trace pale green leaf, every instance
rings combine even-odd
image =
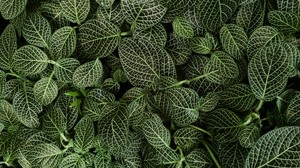
[[[289,60],[288,56],[287,51],[282,45],[271,45],[273,46],[263,48],[258,52],[256,54],[251,60],[249,64],[248,71],[248,75],[250,86],[254,94],[258,99],[266,101],[272,101],[282,92],[286,85],[290,69],[289,64]]]
[[[130,38],[125,38],[122,42],[119,48],[119,52],[122,65],[127,76],[131,84],[135,86],[147,87],[151,86],[155,86],[155,83],[163,76],[176,77],[175,66],[171,58],[167,52],[162,48],[150,42],[146,41],[140,41]]]
[[[165,13],[166,13],[167,9],[158,2],[155,0],[147,0],[143,1],[135,0],[124,0],[126,1],[121,1],[121,7],[124,13],[126,21],[130,23],[135,27],[132,28],[135,28],[139,30],[143,30],[151,27],[160,22]]]
[[[30,45],[27,45],[20,48],[14,53],[13,58],[13,66],[15,70],[19,71],[32,75],[40,73],[45,70],[48,64],[48,58],[46,54],[40,49],[34,46]]]
[[[8,70],[11,69],[12,65],[12,58],[14,53],[17,49],[17,36],[16,31],[13,25],[11,24],[9,24],[4,30],[1,35],[0,40],[0,68],[4,70]]]
[[[59,2],[43,2],[43,3],[40,7],[41,13],[44,17],[48,19],[53,29],[54,30],[58,28],[65,27],[63,26],[68,26],[70,23],[68,19],[63,16],[62,10],[60,5]]]
[[[185,18],[181,17],[176,17],[172,24],[174,32],[176,32],[174,33],[180,37],[187,38],[192,38],[194,35],[194,31],[192,26]]]
[[[21,81],[18,79],[13,79],[6,81],[6,82],[4,86],[4,97],[5,99],[10,101],[13,100],[13,99],[15,95],[20,89],[20,85],[22,81]]]
[[[42,118],[42,127],[46,134],[51,137],[57,139],[58,139],[65,134],[64,133],[67,129],[67,119],[63,112],[59,109],[50,109],[46,111]]]
[[[120,42],[121,38],[121,32],[119,28],[114,24],[106,20],[96,19],[91,19],[93,20],[89,20],[83,24],[79,27],[79,32],[78,39],[81,46],[84,51],[94,56],[102,58],[107,56],[111,54],[116,49]]]
[[[300,152],[299,147],[300,149],[300,139],[299,141],[300,127],[281,127],[283,128],[278,128],[263,135],[251,149],[248,155],[244,166],[245,168],[270,167],[295,167],[295,168],[300,166],[300,162],[299,158]]]
[[[100,168],[109,168],[113,165],[111,165],[112,161],[111,161],[112,159],[110,155],[103,152],[102,154],[102,152],[98,152],[93,162],[94,162],[95,167]]]
[[[198,109],[203,112],[207,112],[211,111],[216,108],[219,102],[220,98],[218,94],[214,92],[209,92],[205,97],[201,97],[199,101],[199,104],[197,108]]]
[[[113,4],[115,1],[116,0],[96,0],[96,1],[100,6],[102,8],[110,8]]]
[[[127,157],[122,161],[124,162],[120,162],[124,165],[125,168],[142,168],[142,160],[139,154],[134,154],[136,155],[131,155]]]
[[[40,124],[39,120],[38,115],[42,110],[42,106],[40,106],[38,102],[35,99],[33,91],[31,88],[26,88],[26,90],[24,91],[19,91],[15,96],[13,100],[13,106],[17,113],[17,116],[20,122],[24,124],[26,126],[32,128],[38,127]]]
[[[254,124],[253,124],[246,126],[240,133],[238,138],[240,145],[244,148],[250,148],[255,145],[255,144],[259,138],[260,136],[260,129]]]
[[[166,45],[167,39],[167,33],[163,25],[159,23],[150,28],[140,31],[135,31],[133,35],[134,39],[145,40],[143,39],[148,40],[162,47],[164,47]]]
[[[300,94],[298,93],[297,93],[290,102],[290,103],[287,108],[285,113],[286,125],[295,126],[300,126],[299,122],[300,118],[300,112],[299,114],[300,104]]]
[[[76,43],[77,39],[75,29],[71,27],[66,26],[59,29],[54,32],[51,38],[49,46],[52,58],[56,60],[62,58],[66,58],[71,56],[75,50],[76,46]]]
[[[186,128],[181,128],[175,131],[174,135],[173,133],[174,142],[177,146],[183,149],[185,149],[189,150],[196,146],[196,145],[200,143],[201,139],[203,139],[203,134],[199,131],[195,129],[188,127],[184,127]]]
[[[80,155],[73,153],[75,154],[71,154],[64,158],[60,164],[59,163],[59,168],[86,168],[85,160]]]
[[[244,56],[244,52],[247,46],[248,40],[248,38],[246,32],[240,27],[234,24],[228,24],[224,26],[223,26],[220,31],[220,37],[222,45],[225,51],[229,54],[234,58],[239,59]]]
[[[204,150],[199,148],[198,148],[194,150],[186,156],[186,163],[188,164],[187,168],[209,168],[213,167],[213,163],[211,159],[209,154]]]
[[[155,153],[156,153],[154,157],[154,158],[158,158],[156,159],[158,160],[160,164],[173,166],[180,161],[180,157],[179,154],[176,153],[175,150],[172,149],[167,147],[163,147],[165,148],[155,148]]]
[[[76,69],[80,66],[80,62],[77,59],[73,58],[62,58],[64,59],[59,59],[54,66],[55,76],[57,79],[58,80],[65,83],[71,83],[72,81],[72,76]]]
[[[78,153],[85,153],[89,151],[93,144],[93,140],[95,135],[94,126],[92,120],[88,117],[83,117],[74,128],[75,132],[74,150]]]
[[[275,27],[284,32],[288,33],[292,33],[300,31],[300,16],[296,14],[291,13],[277,10],[273,11],[270,11],[268,14],[268,19],[271,25]]]
[[[256,98],[251,89],[250,86],[249,86],[245,84],[237,84],[227,88],[219,93],[220,99],[220,103],[225,106],[233,110],[241,111],[245,111],[249,110],[254,107],[255,101],[256,103]]]
[[[54,101],[58,94],[58,87],[56,83],[53,79],[46,77],[47,78],[43,78],[36,82],[33,89],[34,89],[34,95],[36,99],[37,102],[44,106],[49,104]]]
[[[224,168],[233,168],[231,167],[238,168],[244,168],[244,164],[248,153],[248,150],[240,146],[239,143],[233,142],[235,143],[225,143],[219,146],[218,153],[219,153],[220,163]]]
[[[123,12],[121,9],[121,7],[120,3],[115,3],[112,7],[106,8],[104,8],[100,6],[98,7],[96,15],[97,15],[97,17],[103,20],[106,20],[119,26],[121,26],[124,21],[124,17]]]
[[[80,25],[87,17],[90,11],[90,0],[62,0],[60,3],[62,13],[67,19],[73,23],[76,23]]]
[[[11,105],[8,101],[4,100],[0,100],[0,123],[1,123],[6,127],[17,124],[18,122],[17,113],[13,106],[14,105]]]
[[[96,59],[96,60],[88,62],[78,67],[75,71],[73,75],[72,80],[75,86],[82,88],[90,87],[94,85],[102,78],[103,74],[103,66],[100,60]]]
[[[35,45],[39,47],[44,47],[48,48],[49,47],[49,43],[51,36],[51,28],[49,23],[46,18],[39,14],[34,13],[29,15],[24,23],[22,31],[24,37],[27,42],[33,45]]]
[[[294,13],[298,15],[300,15],[300,4],[299,0],[277,0],[277,3],[278,9],[283,11],[288,12]]]
[[[0,3],[0,9],[2,17],[7,20],[13,19],[19,15],[24,11],[27,4],[27,0],[1,0]]]
[[[192,51],[198,54],[209,54],[212,50],[213,47],[210,41],[207,39],[203,37],[196,37],[191,39],[191,43],[190,46]]]

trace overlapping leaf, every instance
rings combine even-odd
[[[235,143],[226,143],[221,145],[218,150],[219,154],[220,162],[224,168],[229,168],[234,167],[239,168],[243,168],[248,152],[248,150],[240,146],[239,143],[233,142]]]
[[[89,151],[93,144],[93,140],[95,135],[94,127],[93,123],[91,119],[87,117],[83,117],[74,128],[75,132],[74,150],[79,153],[85,153]]]
[[[296,14],[291,13],[277,10],[278,11],[272,11],[268,13],[268,18],[271,25],[275,27],[284,32],[291,33],[292,33],[300,31],[300,17]]]
[[[213,166],[212,160],[211,159],[208,153],[202,149],[198,148],[194,150],[186,156],[186,162],[189,168],[209,168]]]
[[[63,112],[61,110],[57,109],[49,109],[44,115],[42,120],[43,126],[43,128],[47,134],[51,137],[58,139],[61,137],[59,136],[64,136],[64,134],[67,129],[67,119]]]
[[[1,0],[0,3],[0,11],[3,18],[9,20],[9,19],[13,19],[19,15],[24,11],[27,4],[27,0]]]
[[[173,25],[173,29],[176,35],[177,35],[184,38],[192,38],[194,35],[194,31],[192,26],[185,18],[181,17],[176,17],[172,24]]]
[[[209,54],[211,51],[213,46],[212,46],[211,42],[207,39],[203,37],[196,37],[191,40],[191,44],[190,46],[193,52],[197,53],[198,54]]]
[[[61,163],[59,164],[59,168],[82,168],[86,167],[86,165],[84,160],[81,155],[75,154],[71,154],[69,155],[63,159]]]
[[[58,87],[56,83],[53,79],[49,78],[42,78],[37,82],[35,83],[34,88],[34,93],[36,101],[42,105],[47,105],[54,101],[58,94]]]
[[[146,40],[152,41],[154,43],[162,47],[164,47],[166,45],[167,37],[167,33],[163,25],[159,23],[148,29],[147,29],[140,31],[135,31],[133,35],[134,38],[141,40],[141,39]]]
[[[72,76],[76,69],[80,66],[80,62],[76,59],[72,58],[62,58],[64,59],[59,59],[55,65],[54,68],[55,73],[55,77],[60,81],[66,83],[71,83],[72,81]]]
[[[88,0],[62,0],[60,3],[61,9],[63,14],[67,19],[73,23],[81,24],[87,17],[90,10],[90,1]]]
[[[111,5],[113,6],[108,8],[98,7],[97,12],[96,14],[98,18],[103,19],[104,19],[119,26],[122,25],[122,24],[124,20],[124,15],[122,9],[121,11],[121,7],[120,3],[115,3],[117,4]]]
[[[11,69],[12,65],[12,58],[14,53],[17,49],[17,36],[16,31],[13,25],[11,24],[9,24],[4,30],[1,35],[0,40],[0,68],[4,70],[8,70]]]
[[[259,138],[260,136],[260,129],[254,124],[253,124],[246,126],[240,133],[239,138],[240,139],[238,139],[241,146],[245,148],[250,148],[255,145],[255,144]]]
[[[183,128],[176,130],[173,136],[175,144],[181,148],[183,149],[187,149],[187,150],[191,149],[200,142],[203,137],[203,134],[199,131],[195,129],[188,127],[184,127],[186,128]]]
[[[4,100],[0,100],[0,123],[4,124],[2,125],[6,127],[19,123],[18,122],[17,113],[14,108],[13,105],[11,105],[8,101]]]

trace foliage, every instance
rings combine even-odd
[[[1,31],[0,42],[0,167],[47,168],[222,168],[300,167],[300,45],[299,41],[300,25],[300,0],[109,0],[0,0]]]

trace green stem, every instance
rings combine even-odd
[[[65,136],[64,133],[62,133],[60,134],[61,140],[62,140],[66,142],[70,142],[69,141]]]
[[[209,138],[213,138],[213,136],[207,131],[201,128],[197,127],[193,125],[190,125],[190,127],[200,131],[201,132],[207,134],[209,136],[211,137]]]
[[[25,78],[18,75],[14,72],[11,70],[10,69],[10,73],[6,73],[6,75],[14,76],[15,77],[24,81],[28,81],[26,82],[33,84],[35,83]]]
[[[259,104],[258,105],[255,109],[255,112],[259,113],[259,111],[262,107],[264,102],[264,100],[260,100]]]
[[[2,164],[7,164],[5,162],[1,161],[0,162],[0,166]]]
[[[130,36],[132,34],[131,31],[127,31],[129,32],[123,32],[119,35],[123,36],[121,37],[126,36]]]
[[[221,166],[216,158],[214,154],[210,148],[208,144],[205,140],[201,140],[202,143],[205,147],[209,153],[214,162],[217,167],[217,168],[221,168]]]

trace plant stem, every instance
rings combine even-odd
[[[7,164],[5,162],[1,161],[0,162],[0,166],[2,164]]]
[[[207,131],[201,128],[197,127],[193,125],[190,125],[190,127],[200,131],[201,132],[208,135],[209,136],[211,137],[209,138],[213,138],[213,136]]]
[[[27,81],[28,83],[35,84],[33,82],[25,78],[20,76],[11,70],[10,73],[6,73],[6,75],[14,76],[15,77],[24,81]]]
[[[216,158],[214,154],[210,148],[208,144],[205,140],[201,140],[202,143],[205,147],[209,153],[215,164],[216,164],[217,168],[221,168],[221,166]]]
[[[63,141],[68,142],[69,142],[69,141],[62,132],[60,135],[60,136]]]
[[[123,32],[119,35],[124,36],[128,36],[132,34],[131,31],[127,31],[129,32]]]
[[[258,111],[262,108],[264,101],[265,100],[260,100],[259,104],[258,105],[255,109],[255,112],[258,113],[260,112]]]

